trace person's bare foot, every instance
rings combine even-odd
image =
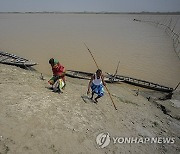
[[[94,103],[96,103],[97,105],[98,102],[96,98],[94,99]]]

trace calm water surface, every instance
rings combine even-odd
[[[49,58],[54,57],[58,59],[67,69],[71,69],[92,72],[96,70],[96,67],[85,46],[84,45],[84,41],[93,53],[99,66],[106,72],[114,73],[118,62],[120,59],[120,65],[118,73],[119,74],[125,75],[142,79],[162,84],[173,87],[180,81],[180,61],[173,50],[172,41],[166,34],[163,29],[158,28],[146,23],[133,22],[133,18],[144,18],[147,16],[133,15],[83,14],[0,14],[0,50],[6,51],[12,53],[25,57],[39,63],[36,69],[45,74],[51,74],[51,70],[48,62]],[[163,20],[164,16],[159,16],[157,17]],[[153,18],[153,16],[147,18]]]

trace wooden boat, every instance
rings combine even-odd
[[[114,76],[108,73],[107,72],[108,76],[106,76],[110,79],[109,80],[113,82],[114,79],[117,83],[119,79],[119,82],[123,82],[137,86],[140,86],[141,87],[150,89],[158,91],[167,92],[171,92],[175,89],[169,87],[158,84],[143,80],[130,77],[120,75],[116,75]]]
[[[16,55],[7,53],[7,52],[0,51],[0,63],[4,64],[13,65],[21,67],[28,67],[33,66],[38,64],[30,60],[28,60],[24,58],[22,58]]]
[[[66,71],[66,76],[70,77],[75,78],[81,79],[90,80],[92,76],[94,73],[85,72],[81,71],[69,70]],[[107,79],[106,75],[104,79],[106,83],[107,81],[109,84],[110,81],[108,77]]]
[[[106,76],[105,74],[105,82],[112,83],[124,82],[130,84],[137,86],[140,86],[141,87],[150,89],[158,91],[167,92],[172,92],[173,90],[174,89],[166,86],[165,86],[154,83],[147,81],[139,79],[137,79],[130,77],[119,75],[113,75],[109,73],[108,72]],[[84,72],[80,71],[68,70],[66,72],[66,76],[72,77],[73,78],[77,78],[81,79],[90,80],[92,75],[94,74],[92,73]]]
[[[74,78],[85,79],[86,80],[90,80],[92,75],[94,74],[92,73],[90,73],[81,71],[67,70],[66,72],[66,76]]]

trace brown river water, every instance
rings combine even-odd
[[[172,87],[175,87],[180,80],[180,61],[173,49],[172,39],[161,29],[147,23],[134,22],[133,18],[142,18],[142,15],[108,14],[0,14],[0,50],[16,54],[39,63],[35,68],[40,72],[50,75],[52,71],[47,61],[52,57],[57,59],[68,69],[79,70],[89,72],[94,72],[96,67],[84,44],[85,42],[93,54],[100,68],[105,72],[114,73],[120,59],[120,64],[118,74],[119,74],[146,80]],[[158,16],[158,18],[165,18],[162,16]]]

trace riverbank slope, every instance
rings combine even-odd
[[[118,110],[116,111],[113,106],[107,92],[97,105],[87,99],[84,102],[82,98],[86,98],[86,94],[88,81],[79,80],[67,78],[67,84],[66,88],[62,94],[53,93],[48,87],[49,87],[47,83],[49,76],[44,76],[45,80],[41,80],[39,72],[25,70],[17,67],[0,64],[0,149],[0,153],[9,153],[13,154],[28,153],[37,153],[35,154],[45,153],[49,154],[54,153],[95,153],[99,154],[108,153],[157,153],[180,153],[180,125],[180,121],[163,113],[161,109],[154,103],[141,96],[135,96],[135,91],[137,88],[123,83],[118,85],[107,85],[113,96],[113,98]],[[110,137],[167,137],[175,137],[175,144],[152,144],[148,143],[140,144],[114,144],[112,138],[109,145],[103,149],[98,146],[96,142],[97,134],[109,132]],[[179,111],[179,107],[175,109]]]

